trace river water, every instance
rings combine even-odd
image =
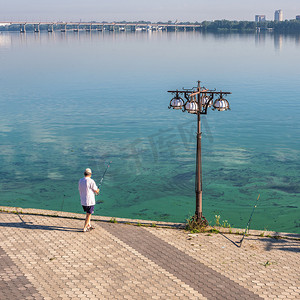
[[[195,176],[196,116],[168,109],[170,98],[168,90],[194,87],[199,79],[206,88],[233,92],[228,98],[232,110],[226,112],[210,111],[202,117],[203,201],[204,216],[214,225],[215,214],[235,227],[245,227],[258,194],[260,198],[251,223],[251,228],[300,233],[300,116],[300,37],[268,34],[205,34],[197,32],[135,32],[95,32],[13,33],[1,32],[0,37],[0,175],[0,205],[82,212],[76,183],[87,166],[93,170],[93,178],[99,182],[108,162],[112,161],[104,180],[95,213],[106,216],[182,222],[195,212],[194,180]]]

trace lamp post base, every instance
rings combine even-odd
[[[201,214],[198,214],[196,211],[195,214],[193,218],[195,222],[201,226],[201,227],[205,227],[208,226],[208,222],[205,217]]]

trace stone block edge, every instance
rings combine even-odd
[[[178,223],[158,221],[145,220],[137,219],[131,219],[114,217],[100,216],[93,216],[93,221],[97,221],[117,223],[140,226],[154,227],[167,228],[184,229],[186,225],[185,223]],[[85,214],[64,212],[50,210],[15,207],[4,206],[0,206],[0,212],[12,213],[21,214],[28,214],[55,217],[75,219],[85,219]],[[247,235],[274,238],[280,239],[280,238],[300,240],[300,234],[261,230],[254,230],[250,229]],[[210,232],[228,234],[236,234],[243,235],[245,229],[237,228],[228,228],[207,226],[206,232]]]

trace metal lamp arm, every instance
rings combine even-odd
[[[213,101],[214,96],[212,93],[211,96],[208,98],[210,98],[208,102],[207,100],[207,103],[205,105],[205,110],[207,113],[207,109],[208,107],[210,102]]]
[[[188,103],[188,101],[190,101],[189,97],[189,93],[188,92],[184,92],[184,96]]]

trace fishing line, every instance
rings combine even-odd
[[[65,196],[64,196],[61,206],[61,213],[63,210],[64,202]]]
[[[246,227],[245,230],[244,234],[242,238],[239,242],[236,242],[240,244],[238,247],[241,247],[243,241],[246,234],[249,229],[251,220],[252,220],[252,218],[254,211],[257,206],[258,201],[260,197],[260,194],[259,194],[254,206],[248,222]]]

